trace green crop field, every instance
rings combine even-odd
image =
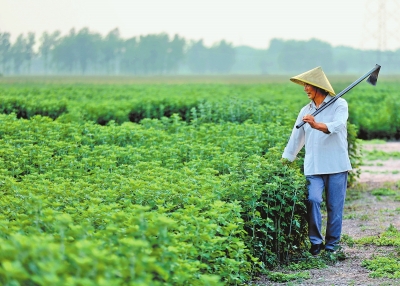
[[[301,87],[281,78],[249,77],[230,77],[78,78],[18,78],[2,77],[0,81],[0,193],[0,285],[240,285],[277,264],[286,262],[308,248],[304,203],[306,182],[302,174],[301,159],[289,166],[282,164],[280,157],[300,107],[308,102]],[[400,134],[399,85],[394,78],[372,87],[364,83],[345,95],[350,107],[349,144],[353,166],[360,165],[358,138],[398,139]],[[332,83],[338,93],[354,79],[337,77]]]

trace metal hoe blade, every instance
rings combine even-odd
[[[380,70],[380,65],[370,76],[367,80],[368,83],[374,86],[376,85],[378,79],[378,75]]]

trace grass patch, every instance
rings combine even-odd
[[[396,229],[393,225],[390,225],[388,229],[384,232],[378,236],[369,236],[361,238],[355,241],[358,244],[364,245],[367,244],[374,244],[380,246],[400,246],[400,231]]]
[[[297,280],[310,279],[310,272],[308,271],[303,271],[301,272],[292,273],[274,272],[270,272],[267,276],[270,281],[284,283],[282,282],[287,282]]]
[[[309,252],[303,253],[302,257],[282,268],[281,271],[272,271],[267,274],[267,276],[270,281],[283,283],[298,280],[310,279],[310,272],[306,270],[315,269],[322,269],[334,264],[345,259],[346,257],[341,247],[337,247],[339,248],[333,253],[322,251],[320,255],[316,256],[312,256]],[[345,239],[350,242],[351,238],[349,237]]]
[[[358,218],[357,217],[357,215],[353,213],[352,214],[348,214],[343,216],[343,219],[349,219],[350,220]]]
[[[398,195],[398,192],[394,190],[387,188],[378,188],[380,189],[373,190],[371,193],[372,195],[377,196],[394,196]]]
[[[368,144],[384,144],[387,142],[384,140],[378,139],[366,140],[362,140],[360,139],[361,144],[365,145]]]
[[[341,241],[339,242],[346,244],[350,247],[353,247],[355,243],[354,239],[350,236],[346,234],[343,234],[341,238]]]
[[[376,257],[370,260],[364,260],[361,265],[371,271],[372,271],[369,275],[370,277],[375,278],[400,278],[400,258],[398,257]]]
[[[360,199],[362,198],[362,193],[366,191],[365,190],[362,185],[358,185],[353,188],[349,188],[346,193],[346,202],[348,202]]]
[[[377,256],[367,260],[363,260],[361,265],[371,271],[373,271],[368,275],[373,278],[400,278],[400,256],[399,258],[400,250],[400,231],[391,224],[385,232],[378,236],[361,238],[355,242],[361,244],[374,244],[380,246],[395,246],[397,247],[395,252],[391,252],[389,256]]]
[[[319,269],[326,268],[327,266],[326,262],[320,257],[314,257],[307,253],[305,258],[302,259],[298,262],[292,263],[287,266],[286,269],[293,271],[297,271],[315,269]]]
[[[363,151],[364,157],[367,161],[380,160],[396,159],[400,159],[400,152],[397,151],[393,152],[387,152],[379,150],[375,150],[371,151]]]

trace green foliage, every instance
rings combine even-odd
[[[350,236],[346,234],[343,234],[341,237],[341,243],[347,244],[348,246],[353,247],[355,243],[354,239]]]
[[[381,189],[376,189],[371,192],[372,195],[377,196],[396,196],[399,192],[396,191],[391,189],[385,188],[379,188]]]
[[[14,113],[20,118],[28,119],[36,115],[48,116],[63,123],[76,122],[83,124],[88,121],[95,122],[104,125],[111,123],[122,124],[129,121],[138,123],[145,119],[154,118],[162,120],[166,117],[170,118],[173,114],[177,114],[184,121],[196,126],[206,123],[213,123],[218,124],[226,122],[243,123],[250,120],[254,123],[267,125],[275,123],[282,126],[277,133],[281,139],[291,129],[299,109],[304,103],[304,99],[292,85],[280,84],[256,85],[225,85],[219,84],[197,85],[124,85],[83,85],[71,86],[63,84],[39,85],[9,85],[0,86],[0,111],[7,114]],[[357,140],[357,126],[348,123],[348,137],[350,158],[354,171],[350,173],[349,184],[353,184],[359,175],[358,168],[361,164],[360,146]],[[303,152],[299,156],[301,161]],[[284,97],[285,103],[281,104]]]
[[[397,256],[395,252],[386,257],[381,256],[373,257],[372,259],[364,260],[361,265],[367,269],[372,271],[368,276],[375,278],[400,278],[400,261],[399,254],[397,251]],[[367,237],[359,239],[356,242],[360,244],[374,244],[380,246],[393,246],[400,247],[400,231],[392,225],[390,225],[387,230],[383,233],[376,237]]]
[[[393,279],[400,278],[400,258],[390,257],[376,257],[370,260],[364,260],[361,265],[371,271],[372,271],[369,275],[370,277],[377,278],[391,278]]]
[[[267,273],[269,274],[267,276],[270,281],[279,282],[281,283],[286,282],[297,280],[310,279],[310,273],[307,271],[303,271],[305,272],[288,273],[276,272]]]
[[[8,114],[14,112],[20,117],[28,119],[35,115],[41,115],[59,119],[64,122],[91,121],[104,125],[111,121],[121,124],[129,121],[137,123],[146,118],[155,118],[159,119],[177,114],[186,122],[203,123],[237,122],[242,123],[250,119],[255,123],[278,122],[285,124],[294,120],[297,110],[288,111],[290,107],[296,105],[296,100],[287,102],[285,106],[280,106],[279,95],[288,88],[281,85],[249,85],[231,86],[219,84],[199,85],[128,85],[83,85],[71,86],[63,84],[39,85],[11,85],[0,85],[1,112]]]
[[[356,243],[361,244],[373,244],[381,246],[400,246],[400,231],[396,229],[393,225],[390,225],[388,229],[377,237],[374,236],[364,237],[356,240]]]
[[[2,250],[0,278],[1,283],[39,284],[92,283],[120,285],[128,283],[163,285],[199,285],[238,284],[250,279],[255,273],[289,258],[303,247],[306,237],[304,197],[305,185],[304,177],[296,165],[284,166],[279,159],[285,139],[280,137],[282,126],[276,123],[258,124],[249,121],[242,124],[229,123],[217,124],[188,124],[176,115],[161,120],[147,119],[140,124],[126,123],[119,125],[111,123],[106,126],[90,123],[64,123],[36,115],[29,120],[18,119],[13,115],[0,115],[0,139],[1,149],[0,190],[2,197],[0,205],[0,237]],[[54,270],[48,275],[44,273],[50,266]]]
[[[346,255],[343,251],[341,247],[342,246],[337,246],[334,252],[325,251],[322,255],[322,259],[328,264],[326,265],[335,265],[338,261],[342,261],[346,259]]]
[[[84,85],[16,86],[11,84],[0,86],[1,111],[10,115],[0,115],[0,191],[2,198],[0,205],[0,283],[55,285],[71,284],[122,285],[200,285],[241,284],[267,269],[289,261],[307,248],[306,206],[306,182],[302,172],[301,159],[290,165],[281,160],[281,155],[290,133],[302,99],[295,97],[285,104],[277,103],[288,91],[284,85],[273,85],[270,91],[265,85],[190,85],[178,86],[170,85],[150,86]],[[349,148],[351,152],[353,167],[357,166],[359,158],[356,127],[349,124]],[[337,256],[328,258],[334,262]]]
[[[358,129],[356,125],[349,123],[347,124],[348,142],[348,149],[350,161],[353,168],[353,170],[349,175],[348,180],[348,184],[349,186],[354,185],[354,184],[359,177],[361,172],[358,168],[358,167],[362,165],[362,157],[360,144],[361,142],[358,138]]]
[[[397,84],[386,82],[384,84],[378,87],[371,93],[371,87],[367,86],[360,86],[358,89],[360,96],[349,96],[348,98],[350,114],[350,121],[359,127],[359,137],[363,139],[400,139],[400,116],[398,112],[400,106],[397,97]]]
[[[375,150],[371,151],[363,152],[366,157],[367,160],[387,160],[392,158],[395,159],[399,159],[400,157],[400,152],[387,152],[379,150]]]
[[[303,258],[298,262],[294,263],[290,263],[286,268],[289,270],[294,271],[306,270],[315,269],[319,269],[326,268],[327,266],[325,261],[319,257],[313,257],[307,253],[304,258]]]

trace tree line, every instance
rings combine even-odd
[[[7,75],[30,74],[93,74],[116,75],[148,75],[171,74],[225,74],[229,73],[244,74],[285,74],[303,71],[316,66],[323,66],[324,70],[331,73],[350,73],[362,71],[376,63],[385,66],[385,70],[392,73],[400,73],[400,48],[396,51],[359,50],[344,46],[333,47],[328,43],[315,39],[303,41],[275,39],[271,40],[267,49],[256,49],[245,46],[235,47],[223,39],[209,47],[204,44],[203,40],[189,40],[177,35],[171,37],[165,33],[144,35],[123,39],[117,27],[104,36],[85,28],[78,31],[71,29],[68,34],[64,35],[57,31],[51,33],[45,32],[38,38],[35,33],[20,34],[12,43],[10,33],[0,31],[0,73]]]

